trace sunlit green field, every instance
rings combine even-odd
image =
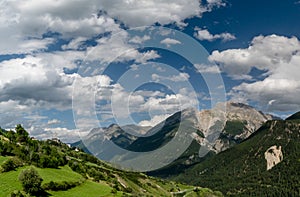
[[[0,164],[1,164],[9,158],[7,157],[0,156]]]
[[[74,188],[70,189],[66,191],[48,192],[49,193],[54,196],[61,197],[71,197],[69,196],[76,197],[90,197],[109,196],[122,196],[122,194],[123,193],[119,192],[115,195],[112,194],[111,191],[113,189],[106,185],[97,183],[91,181],[87,181],[81,185]]]
[[[0,173],[0,196],[2,197],[6,197],[10,194],[15,190],[21,190],[22,188],[21,184],[18,180],[18,177],[20,173],[25,167],[21,168],[20,168],[15,171],[6,172],[4,173]]]
[[[77,173],[73,172],[69,167],[70,166],[65,166],[58,169],[51,169],[47,168],[43,169],[40,168],[36,168],[38,172],[43,179],[43,184],[52,181],[56,182],[69,181],[79,181],[83,177]],[[25,167],[19,168],[15,171],[13,171],[2,173],[0,173],[0,196],[6,197],[10,194],[15,190],[22,190],[22,187],[18,179],[18,177],[21,171],[27,168],[29,168],[29,166]],[[0,162],[6,160],[5,157],[0,157]]]

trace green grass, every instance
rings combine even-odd
[[[69,181],[78,181],[83,178],[82,177],[81,175],[71,170],[69,166],[63,166],[58,169],[46,168],[36,168],[38,172],[43,179],[43,184],[52,181],[56,182]]]
[[[27,167],[23,167],[16,170],[17,171],[13,171],[2,173],[0,173],[0,197],[6,197],[10,194],[15,190],[21,190],[22,188],[21,184],[18,180],[18,177],[21,171]]]
[[[0,156],[0,165],[7,160],[8,160],[9,157],[6,157]]]
[[[49,193],[54,197],[71,197],[69,196],[76,197],[91,197],[110,196],[122,196],[122,193],[120,192],[117,193],[117,195],[113,195],[111,192],[112,188],[108,186],[103,184],[97,183],[90,181],[86,181],[86,182],[77,187],[70,189],[66,191],[58,191],[56,192],[52,191],[47,193]]]
[[[58,192],[50,191],[46,191],[53,196],[62,197],[70,197],[68,196],[77,197],[82,197],[117,196],[122,196],[122,192],[118,192],[117,195],[112,195],[111,190],[113,189],[107,185],[93,182],[91,181],[85,181],[84,183],[74,188],[70,189],[66,191],[56,191]],[[72,171],[69,166],[65,166],[58,169],[53,169],[47,168],[43,169],[39,168],[35,168],[43,179],[43,184],[51,181],[57,182],[68,181],[79,181],[83,177],[77,173]],[[18,177],[22,170],[29,168],[29,166],[19,168],[15,171],[12,171],[4,173],[0,173],[0,197],[6,197],[10,195],[14,190],[22,190],[22,186],[18,179]],[[5,161],[9,157],[0,157],[1,161]]]
[[[65,166],[58,169],[52,169],[44,168],[46,169],[36,168],[36,169],[40,175],[43,179],[43,184],[52,181],[56,182],[69,181],[79,181],[83,177],[77,173],[72,171],[69,167],[70,166]],[[22,170],[29,168],[29,166],[25,166],[27,167],[18,168],[16,171],[12,171],[4,173],[0,173],[0,197],[6,197],[12,192],[15,190],[22,190],[22,187],[18,179],[18,177]],[[0,162],[5,160],[9,158],[7,157],[0,157]]]

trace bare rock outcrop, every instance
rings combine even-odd
[[[267,170],[273,169],[272,168],[283,160],[283,154],[281,148],[281,146],[278,147],[275,145],[271,147],[265,152],[265,158],[267,162]]]

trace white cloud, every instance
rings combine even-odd
[[[68,129],[55,119],[50,119],[43,124],[34,112],[36,110],[42,111],[48,109],[66,110],[71,109],[72,87],[76,76],[81,80],[83,86],[76,89],[75,94],[87,94],[87,89],[96,84],[88,83],[96,79],[87,78],[73,74],[65,74],[63,69],[76,70],[79,66],[76,60],[84,60],[87,53],[94,51],[95,56],[88,56],[86,60],[96,59],[104,63],[112,61],[122,61],[133,60],[137,63],[142,63],[159,57],[156,51],[139,52],[130,44],[139,44],[150,39],[148,36],[128,38],[126,32],[121,29],[119,23],[114,20],[118,19],[130,27],[151,25],[157,22],[162,24],[176,23],[183,26],[183,21],[187,18],[199,16],[204,12],[210,11],[214,7],[224,6],[220,0],[209,1],[208,7],[204,8],[198,0],[179,0],[175,1],[147,0],[110,1],[106,0],[101,1],[95,0],[86,1],[82,0],[73,1],[65,0],[25,0],[21,1],[13,0],[5,0],[0,2],[0,55],[7,54],[25,54],[25,57],[0,62],[0,125],[4,123],[9,126],[14,126],[14,124],[27,122],[25,127],[29,127],[32,134],[43,138],[51,137],[51,130],[70,138],[75,137],[72,129]],[[100,83],[102,87],[107,89],[106,93],[115,93],[114,98],[120,105],[120,113],[124,110],[123,99],[129,97],[133,101],[130,107],[136,111],[140,111],[157,108],[155,99],[158,99],[160,104],[170,110],[179,109],[174,100],[181,99],[188,105],[190,101],[189,96],[179,94],[175,95],[166,95],[156,92],[146,97],[149,92],[141,92],[141,95],[132,95],[117,84],[111,84],[111,79],[101,76]],[[111,33],[97,39],[98,46],[89,48],[85,51],[75,51],[85,49],[85,42],[104,33]],[[58,39],[64,39],[67,43],[61,47],[65,51],[47,51],[49,45],[57,44]],[[80,100],[79,104],[83,114],[90,109],[90,104]],[[183,74],[169,78],[174,81],[181,81],[189,76]],[[180,44],[174,40],[165,40],[166,44]],[[44,129],[51,125],[60,127]],[[107,99],[107,95],[103,94],[101,99]],[[115,34],[119,32],[118,36],[110,36]],[[87,124],[88,120],[81,119]],[[51,33],[57,33],[54,37]]]
[[[143,43],[143,42],[151,39],[151,37],[147,35],[142,36],[144,37],[135,36],[131,39],[128,41],[131,43],[139,44]]]
[[[197,72],[201,73],[205,74],[203,73],[208,73],[217,74],[221,73],[220,68],[219,70],[218,66],[214,65],[196,64],[194,65],[197,70]]]
[[[78,37],[73,39],[69,42],[69,43],[62,46],[63,51],[64,50],[71,49],[75,50],[80,49],[81,46],[84,42],[85,41],[88,39],[83,37]]]
[[[169,38],[167,38],[163,40],[159,43],[164,44],[168,47],[170,47],[172,45],[181,44],[181,42],[177,40]]]
[[[256,101],[263,107],[270,111],[289,111],[300,110],[300,103],[299,99],[300,93],[300,80],[278,79],[267,78],[265,80],[252,83],[244,83],[236,87],[234,87],[231,93],[235,98],[240,97],[244,98],[244,100],[249,100]]]
[[[19,49],[21,51],[17,51],[17,53],[29,53],[34,52],[38,50],[40,50],[47,49],[48,45],[49,45],[55,42],[53,38],[47,38],[45,39],[35,39],[25,40],[21,43]]]
[[[271,72],[271,73],[281,66],[285,63],[289,63],[294,55],[297,55],[298,50],[300,49],[300,45],[299,40],[295,37],[290,38],[282,36],[274,35],[267,36],[258,36],[253,39],[250,46],[245,49],[231,49],[220,52],[219,51],[215,51],[210,55],[209,59],[221,65],[225,72],[231,75],[248,74],[253,67]]]
[[[102,7],[107,11],[108,15],[118,19],[123,22],[127,25],[131,27],[136,27],[140,26],[151,25],[157,22],[163,25],[175,22],[180,24],[184,19],[189,18],[195,16],[199,16],[202,12],[200,5],[200,1],[196,0],[159,0],[126,0],[128,1],[120,0],[111,1],[109,0],[101,0]]]
[[[43,132],[35,133],[39,135],[34,135],[38,138],[43,140],[55,137],[57,137],[62,141],[71,143],[80,140],[80,137],[79,130],[75,129],[70,129],[63,127],[47,128],[47,127],[43,129]],[[30,128],[29,131],[34,134],[37,129],[37,128],[32,127],[34,128]],[[89,132],[85,133],[88,134],[88,133]]]
[[[228,41],[236,39],[236,38],[233,34],[227,33],[216,34],[214,35],[210,33],[207,29],[201,29],[196,27],[195,29],[196,31],[194,34],[194,36],[200,40],[214,41],[215,40],[220,39],[225,42],[226,41]]]
[[[51,119],[53,120],[48,120],[47,124],[50,125],[60,124],[62,122],[60,120],[56,119]]]
[[[176,23],[182,26],[185,19],[196,16],[201,16],[202,13],[210,11],[214,7],[218,7],[223,4],[221,0],[209,1],[207,9],[201,5],[199,0],[137,0],[128,0],[130,1],[118,0],[113,1],[107,0],[100,1],[96,0],[85,1],[83,0],[72,1],[66,0],[55,1],[57,0],[25,0],[21,1],[13,0],[5,0],[0,2],[0,11],[1,15],[0,20],[0,54],[16,54],[29,53],[40,50],[45,48],[54,41],[42,36],[49,32],[55,32],[59,33],[60,37],[72,41],[67,45],[63,49],[75,49],[79,47],[81,42],[100,34],[107,32],[111,32],[115,33],[121,30],[119,25],[114,19],[118,19],[130,27],[145,26],[152,25],[157,22],[163,24]]]
[[[10,54],[14,53],[18,54],[23,53],[29,53],[37,50],[44,49],[53,41],[48,38],[43,39],[43,34],[50,32],[57,32],[61,34],[61,37],[70,39],[71,38],[83,37],[87,38],[106,32],[115,31],[119,31],[119,25],[111,18],[105,15],[97,16],[97,14],[101,8],[98,1],[78,1],[74,2],[65,0],[58,1],[52,0],[39,1],[37,0],[11,1],[5,0],[0,3],[0,11],[1,15],[0,20],[0,54]]]
[[[300,71],[299,67],[300,63],[300,41],[295,37],[290,38],[276,35],[271,35],[269,36],[259,36],[254,38],[248,48],[242,49],[231,49],[220,52],[218,50],[213,52],[209,59],[216,62],[221,66],[223,71],[227,73],[234,78],[237,76],[247,76],[251,72],[252,68],[256,68],[265,71],[263,80],[249,83],[243,83],[233,88],[231,94],[235,99],[250,100],[258,102],[262,106],[267,106],[268,110],[273,111],[279,111],[300,110],[300,103],[298,98],[300,97],[300,81],[299,77]]]
[[[120,31],[120,32],[114,35],[108,37],[104,37],[97,40],[98,44],[97,46],[93,47],[89,47],[87,51],[88,56],[87,57],[88,60],[97,60],[104,64],[112,62],[119,62],[133,60],[138,63],[143,63],[149,60],[158,58],[159,56],[156,51],[152,50],[144,52],[140,52],[133,46],[127,43],[131,39],[130,37],[126,31]]]
[[[142,126],[152,126],[152,127],[158,124],[163,121],[167,118],[173,114],[163,114],[161,115],[156,115],[152,118],[149,120],[144,120],[139,122],[139,125]]]
[[[13,59],[6,61],[0,62],[0,89],[1,93],[0,97],[0,101],[7,101],[11,100],[18,101],[22,103],[27,105],[40,106],[47,108],[46,105],[50,108],[54,106],[59,107],[64,110],[68,105],[70,108],[71,98],[72,84],[74,79],[74,75],[67,75],[58,69],[54,69],[40,58],[35,57],[31,56],[24,57],[26,58]]]
[[[224,1],[220,0],[207,0],[208,5],[208,9],[212,9],[214,7],[219,7],[226,6],[226,3]]]
[[[156,74],[152,74],[152,76],[151,76],[153,81],[157,82],[165,80],[167,80],[175,82],[181,82],[188,81],[188,80],[190,77],[188,73],[185,73],[181,72],[177,75],[167,76],[163,76]]]

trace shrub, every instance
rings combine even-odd
[[[36,194],[43,191],[41,187],[41,184],[43,180],[38,173],[33,167],[30,168],[22,171],[19,176],[19,180],[21,183],[23,187],[23,190],[27,193],[32,194]]]
[[[16,190],[12,192],[10,196],[11,197],[30,197],[28,195],[18,190]]]
[[[115,188],[113,188],[111,192],[113,194],[117,194],[117,189]]]
[[[15,167],[14,163],[12,159],[8,159],[8,160],[4,162],[1,166],[2,168],[2,172],[7,172],[11,171],[15,169]]]
[[[79,183],[81,182],[68,182],[64,181],[60,183],[51,181],[48,183],[44,184],[42,188],[45,190],[60,191],[60,190],[63,191],[73,188],[81,184]]]
[[[14,170],[18,167],[22,166],[22,162],[17,158],[13,157],[15,158],[11,158],[6,161],[1,165],[2,169],[2,172],[8,172]]]

